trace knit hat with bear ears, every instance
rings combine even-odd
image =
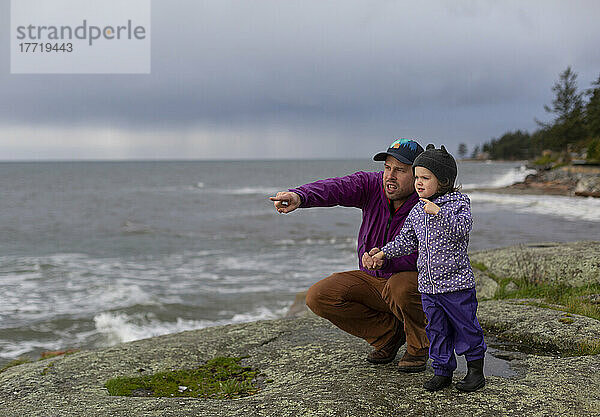
[[[444,145],[441,145],[441,149],[435,149],[434,144],[428,144],[425,151],[417,156],[412,166],[414,174],[415,167],[420,166],[429,169],[436,177],[440,183],[444,183],[448,182],[449,186],[453,187],[455,181],[457,176],[457,165],[455,160],[452,155],[448,153]]]

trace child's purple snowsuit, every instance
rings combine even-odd
[[[464,354],[468,361],[484,358],[486,347],[483,337],[483,331],[476,318],[477,300],[475,294],[475,282],[467,252],[470,231],[472,226],[472,221],[469,197],[458,192],[450,192],[432,201],[441,208],[437,215],[431,215],[424,212],[424,202],[417,203],[410,212],[401,231],[394,240],[386,244],[382,249],[388,258],[404,255],[418,249],[418,286],[422,296],[423,309],[428,320],[426,330],[430,345],[430,356],[433,360],[433,367],[436,375],[451,376],[456,367],[455,350],[460,355]]]
[[[487,347],[484,341],[483,332],[476,316],[477,304],[475,289],[470,289],[432,295],[426,294],[421,295],[423,309],[427,318],[426,332],[430,345],[429,354],[433,361],[432,366],[436,375],[452,376],[457,365],[454,352],[459,355],[464,355],[467,362],[483,358]]]

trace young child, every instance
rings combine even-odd
[[[383,264],[383,259],[406,255],[418,249],[418,288],[421,293],[423,309],[427,318],[426,334],[430,342],[429,354],[433,361],[434,377],[424,384],[424,388],[430,391],[437,391],[450,385],[456,365],[454,350],[459,355],[465,355],[468,371],[464,379],[456,384],[456,388],[463,391],[474,391],[486,385],[483,370],[486,347],[482,329],[476,317],[477,303],[474,277],[467,253],[467,249],[472,222],[469,198],[454,188],[457,171],[456,162],[443,145],[437,150],[430,144],[414,161],[415,188],[421,200],[410,212],[399,235],[380,250],[376,248],[363,255],[363,264],[375,270]]]

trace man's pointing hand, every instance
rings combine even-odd
[[[288,213],[294,210],[300,206],[301,202],[300,196],[293,192],[278,192],[275,197],[269,197],[270,200],[274,202],[274,206],[279,213]]]

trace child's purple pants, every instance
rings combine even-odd
[[[476,317],[477,303],[475,288],[453,292],[438,294],[421,294],[423,309],[427,318],[426,333],[430,343],[429,354],[433,361],[432,365],[435,375],[452,376],[457,365],[454,350],[459,356],[464,354],[467,361],[471,361],[483,358],[487,347],[484,341],[483,331]]]

